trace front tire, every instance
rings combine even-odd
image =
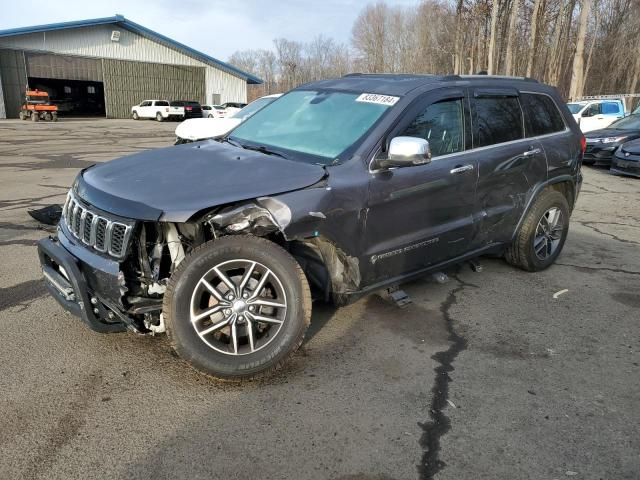
[[[526,214],[513,242],[506,252],[505,257],[508,263],[528,271],[538,271],[546,269],[556,260],[562,249],[567,237],[569,225],[569,208],[566,198],[562,193],[552,190],[546,190],[540,194]]]
[[[139,120],[139,116],[137,112],[135,110],[132,114],[133,121],[134,120]]]
[[[310,290],[305,276],[295,259],[281,247],[265,239],[252,236],[229,236],[203,244],[187,255],[172,276],[164,296],[163,313],[171,345],[180,357],[202,372],[220,379],[240,381],[271,373],[281,367],[301,344],[310,322],[311,308]]]

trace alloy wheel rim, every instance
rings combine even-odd
[[[543,214],[536,228],[533,243],[534,251],[538,259],[545,260],[554,254],[558,248],[562,235],[564,227],[564,220],[562,217],[562,211],[556,207],[552,207]]]
[[[252,354],[266,347],[280,334],[285,320],[287,305],[286,295],[281,281],[274,272],[259,262],[243,259],[224,261],[213,267],[200,278],[192,294],[190,306],[190,322],[200,339],[213,349],[224,354],[234,356]]]

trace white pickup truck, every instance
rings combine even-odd
[[[602,100],[579,101],[566,104],[583,132],[583,133],[608,127],[612,122],[625,116],[625,107],[624,102],[620,99],[604,99]]]
[[[169,119],[180,120],[187,118],[198,118],[202,116],[202,108],[198,102],[190,101],[174,101],[170,102],[167,100],[145,100],[131,108],[131,115],[134,120],[137,120],[146,118],[161,121]]]

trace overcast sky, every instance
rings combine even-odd
[[[135,22],[219,59],[226,60],[235,50],[271,48],[273,39],[279,37],[307,42],[320,33],[342,42],[349,42],[353,22],[360,11],[370,0],[270,0],[111,0],[103,1],[81,0],[0,0],[0,29],[4,29],[60,22],[111,16],[118,13]],[[418,0],[389,0],[387,4],[415,5]]]

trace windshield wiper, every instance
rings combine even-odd
[[[256,151],[266,154],[271,155],[278,156],[286,159],[287,157],[283,154],[279,152],[270,149],[263,145],[242,145],[242,148],[249,150]]]
[[[230,144],[236,147],[243,148],[244,148],[244,146],[238,142],[230,139],[230,137],[224,137],[222,140],[225,142]]]

